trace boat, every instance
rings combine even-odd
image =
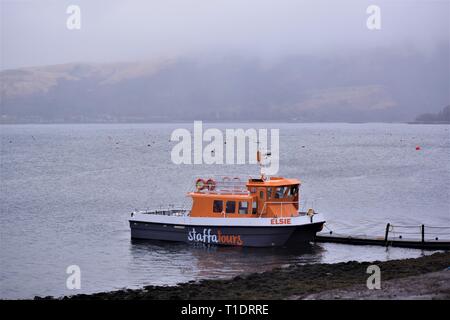
[[[176,208],[170,207],[163,209],[132,211],[129,220],[132,239],[139,239],[197,243],[211,245],[258,247],[269,247],[299,245],[307,243],[314,240],[316,233],[322,230],[325,221],[323,215],[315,211],[311,208],[303,212],[299,210],[299,204],[300,196],[299,191],[301,183],[298,179],[265,176],[262,169],[258,177],[240,177],[210,176],[206,178],[199,177],[195,178],[194,189],[186,194],[192,199],[192,206],[188,208]],[[261,156],[259,150],[257,157],[259,164]]]

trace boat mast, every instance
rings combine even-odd
[[[265,175],[263,170],[263,166],[261,157],[261,153],[259,145],[260,143],[258,137],[257,144],[257,162],[260,169],[260,179],[264,181],[265,179]]]

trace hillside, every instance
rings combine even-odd
[[[439,111],[427,107],[448,105],[450,81],[448,70],[449,60],[448,48],[441,48],[428,57],[416,52],[392,51],[365,52],[351,56],[291,56],[275,61],[267,62],[258,59],[238,56],[198,58],[174,58],[165,60],[108,64],[77,63],[0,71],[1,91],[1,118],[3,123],[14,122],[45,122],[190,121],[198,118],[207,121],[392,121],[409,121],[418,113]]]

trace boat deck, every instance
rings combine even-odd
[[[131,213],[133,214],[137,214],[135,213],[153,215],[174,216],[189,216],[191,211],[192,210],[180,208],[170,208],[168,209],[157,209],[147,210],[135,211]],[[299,211],[299,216],[304,216],[308,215],[308,212]],[[260,218],[262,216],[260,215],[252,215],[252,217],[256,218]]]

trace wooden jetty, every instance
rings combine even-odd
[[[385,233],[384,237],[358,236],[354,236],[342,234],[333,234],[333,230],[327,234],[321,233],[316,235],[315,240],[317,242],[325,242],[358,245],[370,245],[412,248],[431,250],[450,250],[450,227],[436,226],[427,226],[423,225],[417,226],[409,226],[393,225],[388,223],[385,229]]]

